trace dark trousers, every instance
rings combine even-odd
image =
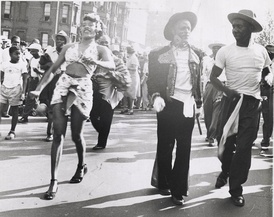
[[[218,119],[220,112],[220,100],[222,96],[222,92],[213,87],[213,86],[209,81],[206,85],[205,91],[203,97],[203,102],[204,116],[204,120],[207,131],[207,138],[211,138],[215,139],[216,138],[217,130],[217,125]]]
[[[238,134],[228,137],[225,145],[225,149],[223,154],[222,165],[222,173],[229,175],[229,191],[232,196],[238,196],[242,195],[242,184],[246,182],[251,164],[251,156],[252,146],[257,136],[257,127],[259,119],[259,113],[260,101],[253,97],[244,95],[243,101],[239,113],[239,119]],[[230,115],[234,109],[238,101],[232,101],[226,97],[222,97],[222,109],[220,117],[221,117],[220,126],[219,130],[223,128]],[[221,137],[222,131],[218,137],[219,138]]]
[[[23,112],[22,117],[27,118],[31,113],[33,109],[36,105],[36,100],[31,98],[30,98],[29,94],[30,92],[35,90],[39,82],[39,78],[37,77],[30,77],[28,78],[27,91],[27,96],[25,100],[25,106]]]
[[[269,145],[270,139],[272,135],[273,129],[273,85],[270,89],[269,87],[269,91],[267,91],[265,95],[266,95],[267,99],[262,101],[262,111],[263,123],[262,127],[263,135],[263,140],[261,144],[262,147],[268,147]]]
[[[98,133],[98,140],[97,145],[101,147],[105,147],[107,145],[107,141],[113,117],[114,111],[111,106],[107,101],[102,98],[102,94],[96,91],[94,91],[93,96],[93,105],[92,109],[90,113],[90,118],[91,122],[95,129]]]
[[[186,118],[183,114],[183,103],[176,100],[172,100],[172,102],[166,102],[166,106],[162,112],[157,113],[157,134],[158,140],[157,149],[158,171],[158,179],[159,189],[171,189],[171,194],[177,197],[187,196],[188,190],[188,179],[189,167],[191,144],[192,133],[194,125],[194,117],[190,118]],[[173,166],[172,163],[172,154],[175,142],[176,140],[176,156]]]

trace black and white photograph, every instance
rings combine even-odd
[[[274,30],[274,0],[165,0],[71,1],[1,1],[0,108],[0,217],[175,217],[179,216],[200,217],[273,217],[273,128]]]

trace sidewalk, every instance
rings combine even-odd
[[[88,167],[88,172],[80,184],[70,184],[69,181],[76,169],[77,163],[77,158],[74,145],[71,140],[69,124],[58,177],[59,187],[56,198],[51,201],[43,200],[43,194],[47,190],[50,178],[50,150],[51,144],[44,141],[46,134],[46,119],[42,117],[30,117],[28,124],[18,124],[16,132],[17,136],[15,140],[9,141],[2,140],[10,128],[10,119],[3,119],[0,129],[2,136],[0,140],[0,170],[2,174],[0,178],[0,217],[45,217],[62,216],[83,217],[87,216],[110,217],[139,217],[170,216],[210,217],[214,216],[223,217],[272,217],[272,158],[263,157],[259,155],[258,145],[261,141],[262,135],[260,131],[252,152],[253,158],[248,180],[244,185],[244,194],[246,201],[246,205],[240,208],[233,205],[230,200],[228,190],[228,185],[220,189],[214,189],[215,182],[220,170],[220,163],[217,158],[217,147],[208,147],[204,141],[205,135],[199,135],[197,125],[194,130],[191,158],[189,195],[184,206],[174,206],[169,197],[161,196],[150,184],[151,173],[155,156],[156,144],[156,121],[155,114],[150,111],[138,111],[129,116],[119,114],[116,110],[109,138],[109,143],[105,150],[94,152],[92,148],[96,142],[97,135],[90,123],[86,123],[84,134],[87,144],[87,151],[86,160]],[[205,124],[201,121],[202,130],[205,134]]]

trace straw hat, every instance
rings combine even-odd
[[[241,19],[246,21],[252,25],[254,27],[253,32],[258,32],[262,31],[262,27],[260,23],[256,20],[256,15],[253,11],[249,10],[241,10],[237,13],[230,13],[228,16],[228,20],[232,23],[234,19]]]
[[[61,36],[65,38],[66,39],[66,43],[69,43],[70,39],[69,37],[64,30],[59,31],[57,34],[53,34],[52,38],[56,41],[56,37],[59,36]]]

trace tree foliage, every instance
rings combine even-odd
[[[264,46],[268,45],[269,44],[274,44],[274,21],[272,15],[273,14],[269,11],[268,10],[267,17],[267,24],[263,26],[263,30],[255,37],[255,42],[256,42]]]

